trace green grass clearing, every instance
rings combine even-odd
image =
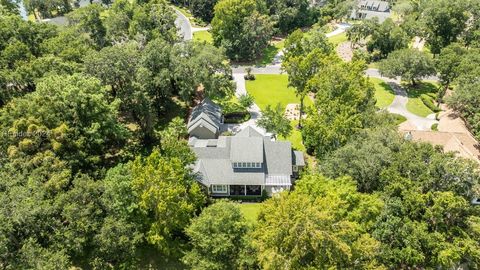
[[[286,140],[291,142],[293,148],[297,150],[305,152],[306,151],[305,147],[302,143],[302,135],[300,130],[298,128],[297,130],[298,120],[294,120],[292,121],[291,122],[292,130],[290,135],[289,136],[285,138],[286,137],[279,136],[278,140]]]
[[[278,103],[285,109],[287,104],[293,103],[300,104],[299,98],[295,94],[294,88],[288,87],[288,76],[284,74],[276,74],[272,75],[268,74],[256,74],[256,80],[252,81],[246,81],[246,88],[248,93],[253,96],[256,104],[263,110],[269,105],[273,107]],[[305,106],[310,106],[314,104],[309,97],[305,97],[304,102]]]
[[[252,224],[255,224],[257,220],[259,213],[262,207],[262,204],[260,203],[242,203],[238,205],[242,214],[245,218],[246,220]]]
[[[204,42],[208,43],[213,44],[213,40],[212,35],[209,31],[198,31],[193,33],[193,38],[195,41]]]
[[[347,38],[346,32],[343,32],[343,33],[329,37],[328,40],[336,47],[341,43],[349,40]]]
[[[246,81],[247,92],[254,97],[255,103],[263,110],[269,105],[273,107],[279,102],[284,110],[287,104],[294,103],[299,104],[299,99],[295,94],[294,88],[288,87],[288,75],[278,75],[256,74],[256,80],[252,81]],[[302,143],[301,132],[296,127],[298,120],[290,121],[293,128],[291,134],[286,138],[279,137],[280,140],[287,140],[291,142],[293,147],[298,150],[305,151],[305,148]],[[305,97],[304,102],[304,106],[313,106],[313,102],[309,97]]]
[[[405,88],[407,92],[409,100],[406,106],[407,110],[419,116],[426,117],[434,112],[427,107],[422,101],[420,97],[423,94],[427,94],[436,93],[439,87],[438,83],[434,82],[420,82],[416,87],[406,86]]]
[[[373,84],[375,88],[375,90],[376,106],[380,108],[384,108],[388,106],[393,102],[394,98],[394,92],[392,88],[387,83],[380,79],[376,78],[369,78],[369,79]]]

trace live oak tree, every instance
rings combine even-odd
[[[259,216],[253,237],[254,245],[257,249],[258,258],[262,269],[317,269],[340,268],[387,269],[374,258],[380,247],[380,242],[374,239],[369,232],[381,210],[383,204],[378,195],[361,194],[355,191],[355,184],[350,178],[328,179],[319,175],[308,175],[298,181],[295,191],[289,193],[284,193],[265,202]]]
[[[424,7],[423,5],[420,20],[423,26],[423,35],[430,46],[431,51],[434,55],[440,53],[441,49],[447,46],[451,43],[457,41],[460,36],[467,26],[467,21],[469,18],[468,13],[464,11],[467,5],[467,1],[434,0],[436,1],[426,1]]]
[[[439,75],[442,85],[447,89],[452,81],[454,81],[460,74],[459,67],[461,63],[463,58],[467,51],[464,47],[457,43],[453,43],[448,46],[442,49],[439,55],[435,61],[435,67]]]
[[[374,91],[372,85],[367,78],[363,77],[364,63],[360,62],[343,63],[336,61],[332,61],[325,66],[321,72],[317,73],[307,86],[310,92],[316,93],[315,98],[315,106],[309,113],[302,131],[303,140],[308,152],[314,154],[320,158],[326,154],[346,144],[352,136],[360,130],[368,126],[371,119],[371,115],[374,114],[374,106],[375,102],[373,96]]]
[[[218,0],[191,0],[190,3],[189,8],[192,13],[195,17],[201,18],[203,21],[208,23],[211,22],[214,16],[214,8]]]
[[[235,203],[224,201],[219,201],[204,209],[200,215],[192,220],[191,224],[186,229],[186,233],[190,239],[192,249],[187,252],[183,258],[184,262],[193,269],[199,270],[216,269],[238,269],[240,264],[241,256],[243,250],[247,244],[245,236],[248,230],[248,225],[239,208]]]
[[[79,32],[87,33],[92,39],[98,48],[102,48],[106,42],[106,29],[101,19],[101,14],[105,9],[101,5],[97,4],[93,4],[75,10],[67,15],[69,25],[75,26]]]
[[[272,26],[266,13],[266,8],[265,3],[261,0],[249,0],[245,1],[235,0],[220,0],[215,7],[215,16],[212,21],[212,33],[215,46],[221,46],[225,48],[228,57],[235,60],[251,60],[256,57],[260,56],[264,48],[266,48],[270,40],[272,33]]]
[[[313,10],[307,0],[267,0],[266,3],[269,10],[269,14],[274,18],[275,23],[275,27],[282,33],[288,33],[296,29],[309,25],[313,22]]]
[[[418,79],[425,77],[430,76],[435,74],[434,63],[432,58],[427,54],[416,49],[402,49],[390,53],[387,59],[381,61],[379,65],[379,70],[382,75],[391,78],[396,78],[398,75],[403,80],[411,83],[411,85],[416,85]]]
[[[2,138],[1,149],[8,152],[11,157],[34,156],[37,152],[52,151],[71,166],[74,171],[89,171],[119,159],[121,155],[120,146],[130,136],[124,127],[117,119],[118,102],[108,102],[105,90],[96,79],[78,75],[70,76],[52,76],[44,78],[39,82],[36,91],[21,98],[11,101],[0,112]]]

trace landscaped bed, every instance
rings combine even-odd
[[[404,88],[407,90],[409,100],[406,106],[407,110],[419,116],[425,117],[431,114],[435,113],[436,106],[429,106],[432,108],[429,108],[428,103],[433,103],[436,94],[438,90],[438,83],[434,82],[422,82],[414,87],[408,86]]]

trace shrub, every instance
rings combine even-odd
[[[431,128],[432,131],[438,131],[438,123],[436,123],[432,125]]]
[[[248,67],[245,70],[247,74],[244,75],[244,79],[247,80],[255,80],[255,75],[253,74],[251,74],[252,68]]]
[[[246,109],[250,107],[254,103],[254,99],[251,95],[247,94],[243,94],[245,95],[241,95],[238,99],[240,104],[241,105]]]
[[[240,111],[238,112],[234,112],[225,114],[224,117],[224,123],[229,124],[234,124],[241,123],[245,122],[249,120],[251,116],[249,112],[245,111]]]
[[[424,104],[426,106],[431,110],[434,112],[438,112],[442,110],[437,106],[435,105],[431,96],[424,94],[423,93],[420,97],[420,98]]]

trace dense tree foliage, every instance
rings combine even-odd
[[[319,175],[309,175],[299,181],[295,191],[267,201],[259,216],[258,223],[254,232],[255,245],[258,249],[258,256],[262,269],[320,269],[337,268],[382,269],[381,265],[376,261],[375,256],[379,251],[380,245],[379,241],[375,240],[369,232],[382,208],[382,202],[378,196],[358,193],[355,189],[355,184],[350,178],[342,178],[334,180],[327,179]]]
[[[279,135],[283,137],[287,137],[291,133],[292,129],[289,119],[285,117],[284,113],[284,109],[279,102],[273,109],[269,104],[262,112],[262,116],[258,120],[257,124],[268,132],[274,134],[274,136]]]
[[[449,105],[460,113],[462,117],[466,120],[470,129],[477,139],[480,138],[480,117],[479,96],[480,86],[478,78],[480,77],[480,69],[477,63],[480,61],[479,49],[472,49],[465,53],[461,59],[456,58],[456,62],[460,60],[459,66],[454,66],[454,74],[457,78],[453,81],[456,85],[454,93],[448,101]]]
[[[248,226],[238,207],[233,203],[225,201],[220,201],[203,210],[197,218],[193,219],[186,231],[192,245],[192,249],[184,256],[183,261],[193,269],[203,270],[212,269],[224,270],[233,269],[239,269],[241,262],[241,255],[247,244],[247,239],[245,236],[248,230]]]
[[[191,0],[190,3],[190,7],[189,5],[190,10],[194,16],[200,18],[204,21],[207,22],[211,22],[214,16],[214,8],[218,0]]]
[[[282,69],[286,71],[288,75],[289,86],[294,87],[297,95],[300,100],[299,127],[302,127],[302,115],[304,111],[304,100],[310,90],[307,86],[310,80],[326,66],[331,61],[335,61],[339,60],[335,56],[331,56],[333,49],[331,45],[324,36],[324,33],[317,28],[312,30],[306,35],[300,30],[298,30],[289,35],[285,42],[285,51],[284,60],[282,64]]]
[[[265,15],[266,11],[265,1],[257,0],[249,0],[245,1],[235,0],[221,0],[215,7],[215,16],[212,21],[212,34],[215,45],[224,47],[228,56],[232,59],[237,60],[251,60],[261,55],[264,49],[269,43],[272,33],[272,25],[268,16]]]
[[[392,52],[388,57],[388,58],[380,62],[379,69],[380,73],[384,76],[391,78],[401,77],[402,80],[409,82],[413,85],[417,84],[417,80],[428,76],[435,75],[434,63],[432,58],[427,54],[416,49],[403,49]]]
[[[294,30],[311,24],[313,20],[313,12],[309,4],[309,0],[267,0],[266,2],[269,13],[274,19],[276,28],[282,33],[288,33]]]
[[[432,53],[436,54],[440,53],[441,48],[448,46],[450,43],[455,42],[466,28],[469,17],[467,12],[464,11],[468,1],[458,1],[436,0],[434,1],[427,1],[422,11],[421,20],[424,26],[423,29],[423,34],[427,42],[430,46]]]
[[[336,149],[342,146],[359,130],[368,126],[371,116],[374,112],[374,107],[375,101],[373,97],[374,90],[372,85],[367,78],[363,77],[364,63],[362,62],[343,63],[336,61],[331,61],[320,72],[315,75],[308,85],[309,92],[315,93],[315,106],[310,112],[302,131],[303,139],[308,152],[316,154],[320,158],[327,153]]]
[[[235,60],[252,59],[259,56],[269,41],[275,26],[282,34],[311,23],[312,16],[339,18],[347,14],[352,1],[327,0],[322,7],[309,6],[307,1],[274,0],[260,1],[219,0],[212,24],[216,46],[183,40],[177,33],[174,10],[163,0],[119,0],[77,8],[75,0],[24,1],[29,9],[42,17],[54,16],[75,10],[67,15],[69,24],[62,28],[21,20],[14,0],[0,0],[0,269],[153,269],[157,268],[230,269],[434,269],[477,268],[480,263],[480,211],[469,203],[480,196],[479,167],[477,163],[459,158],[436,147],[406,140],[393,129],[394,122],[387,112],[375,112],[372,84],[363,76],[366,66],[363,61],[341,62],[321,30],[315,26],[307,35],[297,29],[286,39],[283,68],[301,101],[309,92],[315,95],[315,105],[309,109],[302,134],[307,150],[318,158],[292,189],[263,202],[257,219],[247,221],[237,205],[224,201],[207,200],[206,193],[192,172],[197,160],[188,145],[184,113],[205,96],[228,99],[232,93],[231,70],[226,55]],[[403,2],[398,5],[399,21],[379,24],[372,20],[352,28],[347,35],[356,42],[366,38],[368,49],[381,58],[389,56],[381,65],[381,72],[391,77],[399,75],[410,82],[432,73],[434,63],[445,90],[454,87],[448,106],[458,111],[478,138],[480,133],[480,101],[478,35],[478,3],[474,0],[454,2],[429,0]],[[287,136],[291,127],[281,107],[266,109],[258,123],[278,135]],[[422,36],[436,57],[431,59],[423,53],[405,48],[409,37]],[[212,17],[213,1],[192,0],[203,15]],[[249,104],[252,98],[244,97],[242,103]],[[461,3],[468,7],[460,13]]]

